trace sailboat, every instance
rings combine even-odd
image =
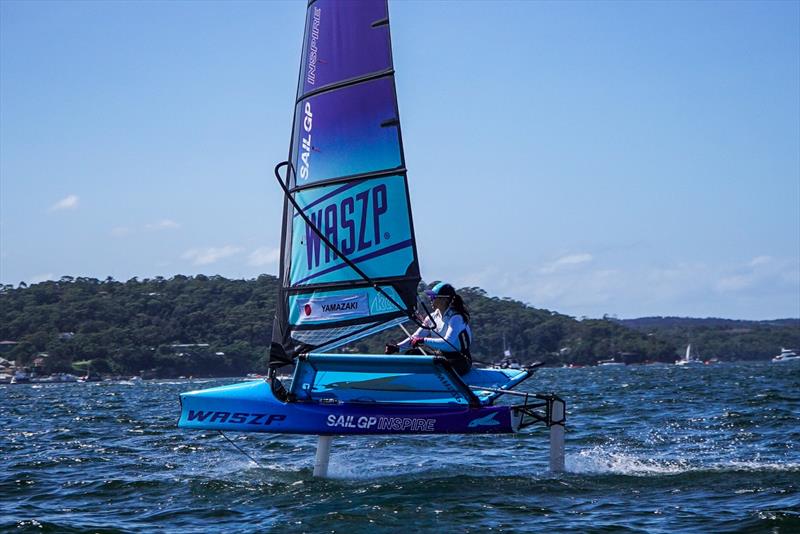
[[[683,358],[675,362],[676,365],[683,366],[696,366],[703,365],[703,361],[695,357],[692,353],[692,347],[690,342],[687,346],[685,354]]]
[[[522,367],[521,363],[517,360],[513,358],[511,350],[508,346],[506,342],[506,336],[503,332],[503,357],[499,364],[495,365],[502,368],[517,369],[521,369]]]
[[[551,429],[551,469],[563,469],[564,401],[556,395],[525,393],[511,390],[532,376],[535,369],[474,368],[461,377],[442,356],[334,353],[344,345],[406,323],[419,324],[430,311],[418,304],[420,273],[398,111],[391,48],[387,0],[356,2],[313,0],[308,3],[303,50],[288,160],[277,164],[275,174],[284,195],[281,242],[280,285],[267,378],[181,394],[180,428],[210,430],[320,435],[315,474],[325,474],[331,435],[477,433],[511,433],[541,422]],[[278,372],[291,368],[291,379],[282,381]],[[518,400],[505,404],[498,402],[509,398]]]

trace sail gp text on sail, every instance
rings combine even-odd
[[[381,232],[381,217],[388,212],[388,197],[386,184],[378,184],[366,190],[347,196],[342,197],[337,201],[310,212],[308,215],[314,227],[320,231],[328,240],[346,256],[356,253],[360,253],[381,245],[382,241],[391,236]],[[306,225],[305,236],[307,267],[309,271],[330,263],[337,259],[337,253],[326,246],[322,255],[322,243],[315,229]]]
[[[306,133],[306,137],[301,137],[301,153],[300,176],[303,181],[308,180],[311,150],[311,133],[313,125],[313,116],[310,102],[306,102],[304,106],[303,129]]]
[[[321,16],[321,9],[318,7],[314,7],[310,36],[306,81],[309,85],[314,86],[316,79],[316,69],[318,54],[317,45],[319,38],[319,32]],[[308,180],[309,176],[309,160],[311,152],[311,141],[312,119],[311,102],[306,102],[304,106],[303,125],[303,129],[306,134],[301,140],[301,152],[300,178],[304,181]]]

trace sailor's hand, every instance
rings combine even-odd
[[[399,348],[396,344],[392,344],[388,343],[385,346],[385,354],[395,354],[399,352]]]
[[[418,347],[420,345],[424,344],[424,338],[419,336],[412,336],[410,341],[411,343],[411,347],[414,348]]]

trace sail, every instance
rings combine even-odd
[[[302,57],[287,170],[284,179],[285,190],[291,197],[284,202],[280,275],[281,286],[273,333],[271,366],[287,363],[297,354],[334,347],[402,322],[415,307],[419,273],[397,104],[389,28],[387,0],[313,0],[308,4]]]

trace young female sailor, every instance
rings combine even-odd
[[[408,338],[397,344],[387,344],[385,353],[390,354],[415,349],[421,346],[431,349],[448,360],[456,371],[461,375],[466,374],[471,369],[472,361],[469,348],[472,340],[472,335],[469,323],[470,316],[464,304],[462,299],[451,285],[441,282],[425,292],[431,299],[434,310],[424,323],[425,328],[419,328]]]

